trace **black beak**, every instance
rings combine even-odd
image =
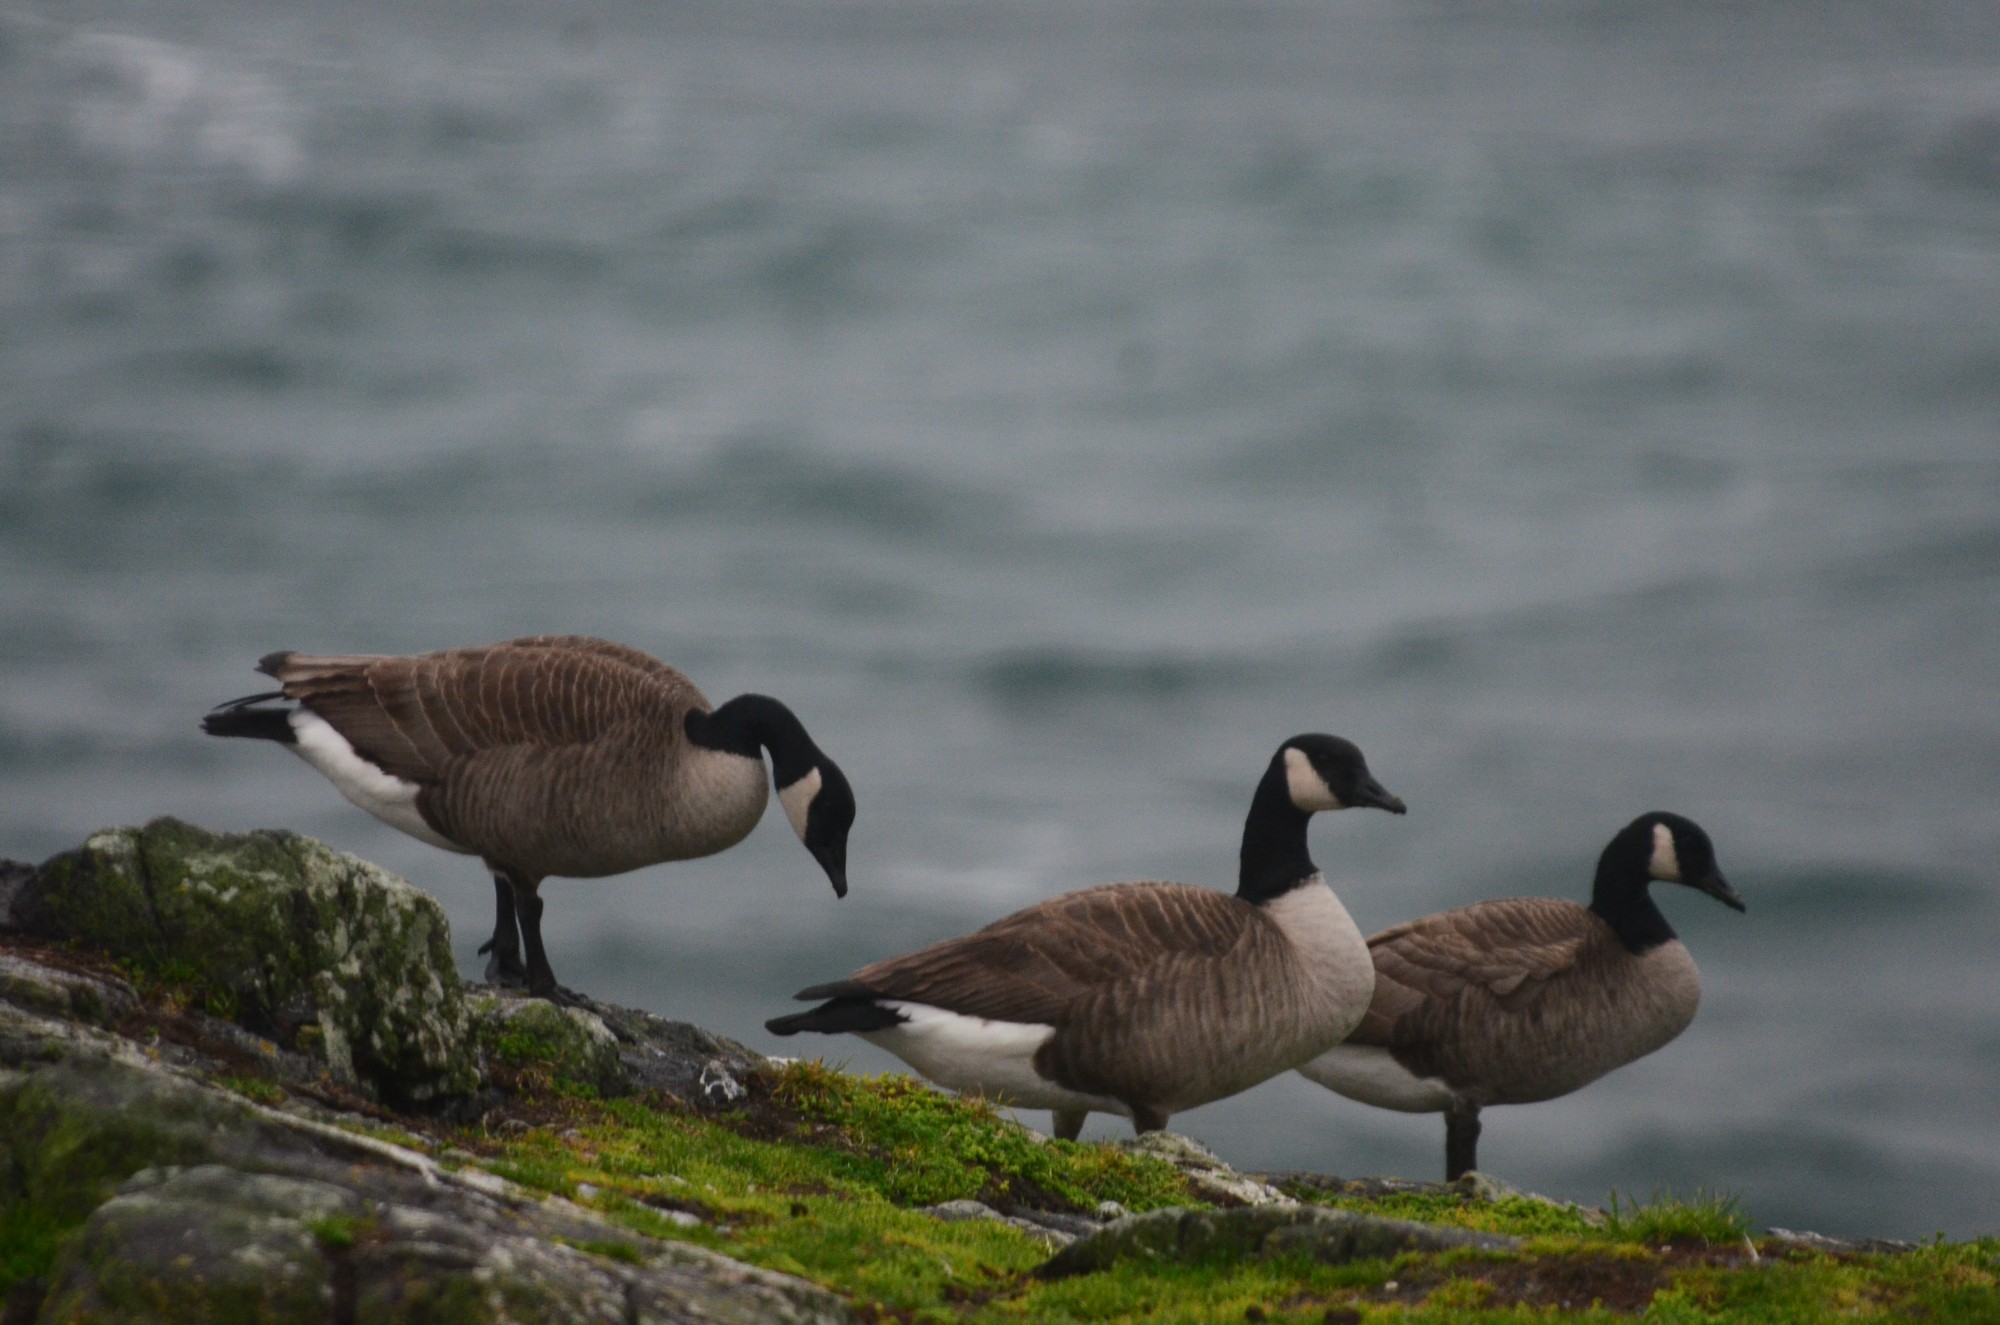
[[[1382,809],[1396,815],[1404,815],[1408,809],[1401,799],[1391,794],[1373,776],[1362,778],[1354,789],[1355,797],[1351,804],[1357,807],[1367,806]]]
[[[1747,911],[1747,906],[1739,894],[1728,884],[1719,871],[1713,871],[1702,878],[1692,881],[1688,885],[1741,913]]]
[[[831,883],[837,898],[843,898],[847,895],[848,887],[844,859],[844,851],[825,850],[812,853],[822,866]]]

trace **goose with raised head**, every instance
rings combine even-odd
[[[1299,1069],[1304,1076],[1349,1098],[1396,1111],[1445,1113],[1447,1182],[1475,1167],[1480,1110],[1486,1106],[1538,1102],[1566,1094],[1665,1045],[1691,1024],[1700,998],[1697,966],[1651,897],[1650,882],[1681,883],[1743,912],[1746,904],[1721,875],[1708,834],[1686,817],[1657,811],[1640,816],[1615,835],[1600,857],[1589,907],[1561,899],[1534,897],[1480,902],[1385,929],[1367,942],[1377,975],[1373,998],[1362,1024],[1343,1042]]]
[[[636,649],[584,636],[550,635],[413,656],[325,656],[272,652],[257,664],[282,687],[222,704],[203,719],[209,735],[270,739],[291,749],[329,779],[352,803],[407,834],[443,849],[482,857],[494,880],[497,912],[486,977],[549,997],[560,992],[542,942],[540,885],[548,877],[599,877],[720,852],[745,838],[762,816],[769,797],[762,752],[769,752],[771,782],[794,830],[828,876],[838,897],[846,894],[846,844],[856,807],[847,780],[787,707],[765,695],[745,694],[714,708],[684,674]]]
[[[1171,1114],[1242,1091],[1313,1057],[1346,1036],[1368,1006],[1374,977],[1361,934],[1309,856],[1306,829],[1313,813],[1368,805],[1402,815],[1406,807],[1372,776],[1358,747],[1336,737],[1309,733],[1287,740],[1275,753],[1253,796],[1243,833],[1237,894],[1166,882],[1115,883],[1052,898],[967,935],[869,965],[844,980],[808,988],[797,996],[821,1006],[766,1023],[774,1034],[851,1032],[879,1045],[937,1084],[1018,1107],[1051,1109],[1057,1136],[1074,1140],[1090,1111],[1129,1116],[1139,1133],[1163,1129]]]

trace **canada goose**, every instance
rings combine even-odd
[[[559,992],[542,943],[540,883],[547,876],[600,877],[722,851],[743,839],[759,820],[769,799],[759,747],[769,753],[778,797],[796,833],[844,898],[846,843],[856,809],[847,780],[783,703],[746,693],[715,709],[682,673],[633,648],[588,637],[555,635],[407,657],[268,654],[257,665],[283,688],[227,702],[204,717],[210,735],[268,739],[284,744],[325,775],[354,804],[405,833],[446,850],[481,856],[494,877],[497,915],[486,978],[552,997]]]
[[[896,1055],[921,1074],[944,1086],[1016,1106],[1052,1109],[1056,1135],[1075,1140],[1089,1110],[1130,1116],[1138,1133],[1163,1129],[1172,1113],[1234,1094],[1305,1061],[1340,1040],[1366,1010],[1374,978],[1359,931],[1307,853],[1307,825],[1313,812],[1371,805],[1401,815],[1406,808],[1369,773],[1360,749],[1339,738],[1309,733],[1283,743],[1255,790],[1243,833],[1237,894],[1159,881],[1111,884],[1051,898],[970,934],[866,966],[847,979],[805,989],[796,997],[824,1004],[765,1024],[773,1034],[853,1032]]]
[[[1658,812],[1641,815],[1615,835],[1599,859],[1590,907],[1555,898],[1519,898],[1476,903],[1389,928],[1368,941],[1377,976],[1368,1015],[1346,1040],[1298,1069],[1308,1078],[1357,1101],[1404,1112],[1445,1112],[1447,1182],[1475,1167],[1482,1106],[1542,1101],[1564,1095],[1667,1044],[1692,1022],[1701,993],[1696,965],[1648,893],[1650,881],[1683,883],[1742,913],[1746,905],[1720,874],[1708,834],[1682,815]]]

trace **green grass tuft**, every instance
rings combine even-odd
[[[1735,1195],[1698,1190],[1684,1199],[1669,1192],[1656,1191],[1652,1201],[1643,1205],[1626,1196],[1622,1205],[1619,1192],[1611,1192],[1607,1232],[1620,1240],[1649,1244],[1670,1244],[1678,1242],[1734,1243],[1746,1237],[1751,1229]]]
[[[374,1228],[373,1218],[335,1213],[308,1220],[307,1229],[323,1246],[330,1248],[349,1248]]]
[[[287,1098],[286,1093],[280,1085],[270,1079],[257,1077],[225,1076],[214,1078],[215,1084],[260,1104],[273,1105],[281,1103]]]

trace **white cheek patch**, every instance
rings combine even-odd
[[[1661,881],[1682,882],[1682,875],[1672,832],[1664,823],[1656,823],[1654,827],[1654,843],[1649,865],[1649,874],[1652,879]]]
[[[1345,805],[1334,794],[1304,752],[1294,747],[1288,747],[1284,752],[1289,796],[1296,807],[1307,813],[1345,809]]]
[[[338,731],[311,710],[300,708],[289,716],[296,739],[293,750],[327,778],[354,805],[414,838],[450,851],[465,853],[467,849],[442,837],[424,821],[415,804],[420,786],[394,776],[362,757]]]
[[[801,841],[805,841],[810,807],[823,784],[819,768],[813,768],[803,777],[778,792],[778,797],[792,827]]]

